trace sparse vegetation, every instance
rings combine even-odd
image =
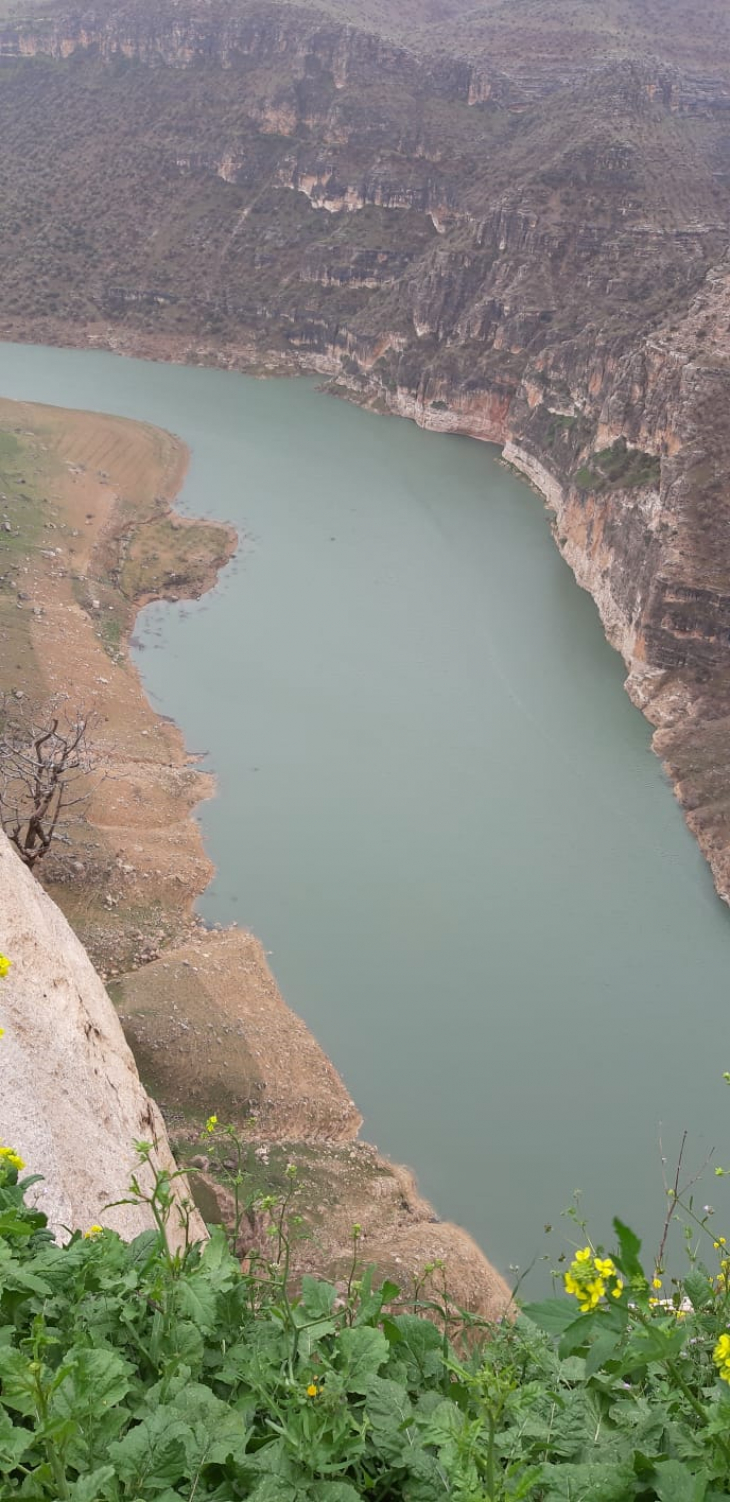
[[[628,446],[621,437],[610,447],[593,454],[588,462],[582,465],[576,473],[575,482],[580,489],[593,491],[599,493],[617,488],[628,489],[658,487],[660,475],[660,461],[658,457]]]

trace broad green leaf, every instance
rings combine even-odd
[[[621,1339],[621,1334],[614,1331],[607,1331],[601,1332],[592,1343],[586,1355],[584,1373],[587,1380],[602,1368],[606,1362],[613,1356]]]
[[[6,1474],[12,1471],[34,1442],[34,1436],[31,1430],[13,1424],[9,1416],[4,1412],[0,1410],[0,1474]]]
[[[659,1326],[635,1330],[621,1358],[621,1370],[628,1372],[634,1367],[667,1360],[678,1354],[682,1350],[685,1339],[685,1331],[676,1325],[669,1329],[664,1329]]]
[[[31,1371],[29,1358],[22,1352],[13,1347],[0,1345],[0,1381],[2,1385],[2,1397],[6,1406],[28,1416],[34,1414],[35,1408],[33,1399],[34,1379]]]
[[[454,1403],[447,1399],[442,1399],[434,1409],[430,1416],[426,1426],[421,1432],[424,1443],[431,1444],[441,1448],[447,1441],[453,1441],[461,1434],[467,1421],[463,1413]]]
[[[389,1357],[389,1344],[382,1331],[369,1327],[344,1327],[337,1338],[337,1363],[346,1391],[361,1394],[366,1393],[370,1377],[376,1374]]]
[[[683,1291],[687,1296],[695,1310],[700,1310],[713,1304],[715,1299],[715,1292],[707,1276],[703,1276],[699,1271],[692,1271],[683,1279]]]
[[[191,1370],[183,1365],[178,1365],[174,1370],[167,1373],[160,1381],[145,1389],[139,1402],[133,1404],[132,1411],[135,1417],[141,1419],[147,1417],[160,1406],[166,1404],[171,1404],[174,1398],[191,1382]]]
[[[295,1467],[287,1451],[285,1443],[282,1439],[277,1438],[246,1458],[246,1470],[256,1473],[263,1473],[274,1478],[283,1485],[285,1481],[295,1480]]]
[[[231,1254],[225,1230],[220,1226],[212,1226],[209,1239],[204,1248],[201,1259],[201,1269],[211,1287],[217,1291],[229,1288],[236,1282],[239,1272],[239,1265]]]
[[[190,1320],[179,1319],[174,1322],[165,1347],[165,1351],[197,1374],[200,1370],[203,1361],[204,1347],[203,1335],[196,1325]]]
[[[15,1263],[11,1268],[3,1270],[3,1283],[5,1288],[25,1290],[35,1293],[44,1298],[51,1296],[52,1289],[49,1283],[21,1264]]]
[[[79,1408],[97,1413],[120,1403],[129,1391],[132,1372],[131,1364],[115,1351],[107,1349],[72,1348],[68,1354],[73,1363],[73,1368],[53,1397],[54,1406],[72,1405],[77,1413]]]
[[[235,1410],[229,1410],[225,1418],[218,1423],[212,1438],[212,1444],[208,1459],[208,1464],[224,1464],[230,1457],[237,1465],[242,1465],[245,1461],[249,1439],[252,1433],[252,1427],[245,1415]]]
[[[316,1481],[310,1484],[306,1494],[308,1502],[361,1502],[361,1495],[348,1483],[337,1481]]]
[[[104,1466],[73,1482],[70,1487],[71,1502],[102,1502],[108,1494],[105,1489],[107,1483],[114,1479],[114,1469],[110,1466]]]
[[[176,1396],[171,1406],[177,1416],[189,1426],[189,1434],[185,1439],[186,1467],[185,1474],[192,1479],[207,1465],[224,1463],[231,1454],[239,1460],[243,1459],[250,1430],[242,1415],[213,1394],[209,1388],[200,1383],[193,1382],[186,1385]]]
[[[636,1494],[635,1477],[629,1464],[608,1463],[548,1465],[544,1467],[542,1481],[546,1502],[629,1502]]]
[[[384,1305],[392,1302],[400,1295],[400,1288],[388,1280],[374,1290],[372,1286],[375,1269],[373,1265],[369,1265],[364,1271],[361,1281],[361,1287],[357,1302],[354,1321],[355,1325],[378,1323]]]
[[[146,1264],[155,1253],[159,1251],[159,1233],[154,1230],[147,1230],[142,1232],[128,1244],[128,1250],[131,1261],[137,1264]]]
[[[418,1387],[424,1382],[441,1374],[443,1367],[443,1337],[434,1324],[424,1318],[408,1314],[397,1316],[395,1321],[402,1339],[397,1352],[399,1362],[405,1363],[408,1376],[409,1386]]]
[[[657,1497],[660,1502],[705,1502],[708,1480],[706,1472],[693,1473],[686,1465],[676,1459],[669,1459],[656,1465],[653,1479]]]
[[[109,1457],[120,1479],[143,1494],[147,1491],[158,1491],[168,1484],[178,1481],[185,1469],[185,1444],[190,1434],[190,1427],[178,1419],[173,1407],[165,1406],[159,1408],[147,1419],[133,1428],[120,1440],[109,1445]]]
[[[559,1335],[575,1322],[576,1316],[576,1304],[566,1298],[557,1298],[526,1305],[521,1311],[523,1315],[548,1334]]]
[[[613,1219],[613,1226],[619,1245],[619,1253],[614,1258],[626,1278],[633,1278],[644,1279],[645,1275],[639,1257],[642,1243],[639,1237],[617,1217]]]
[[[264,1476],[247,1496],[247,1502],[304,1502],[304,1493],[296,1484],[282,1479],[277,1476]]]
[[[412,1406],[405,1388],[392,1380],[375,1376],[368,1381],[366,1396],[366,1412],[371,1428],[369,1439],[378,1454],[386,1461],[395,1462],[402,1460],[404,1451],[411,1446],[405,1432],[412,1415]]]
[[[538,1465],[523,1469],[521,1465],[518,1472],[513,1479],[508,1479],[505,1490],[509,1502],[521,1502],[532,1494],[542,1479],[544,1469],[542,1465]]]
[[[176,1291],[176,1307],[180,1314],[190,1320],[202,1333],[209,1334],[215,1323],[217,1304],[217,1294],[201,1271],[182,1279],[178,1284]]]
[[[308,1321],[320,1318],[325,1318],[331,1314],[337,1297],[337,1291],[334,1286],[324,1281],[305,1275],[302,1279],[301,1297],[298,1307],[305,1312]]]
[[[601,1309],[577,1316],[563,1332],[558,1347],[560,1357],[564,1359],[572,1355],[586,1345],[592,1335],[600,1336],[604,1329],[603,1323],[604,1313]]]
[[[177,1416],[190,1422],[194,1419],[204,1420],[212,1427],[225,1419],[229,1412],[228,1405],[214,1394],[203,1383],[187,1381],[185,1385],[180,1387],[171,1402],[170,1406]]]

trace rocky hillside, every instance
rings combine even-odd
[[[630,668],[629,690],[660,729],[657,740],[725,898],[730,897],[730,767],[725,726],[730,710],[729,398],[730,308],[730,35],[723,2],[515,0],[472,7],[457,0],[414,0],[396,9],[376,0],[283,5],[263,0],[164,0],[152,9],[138,0],[90,6],[30,5],[0,22],[0,115],[4,211],[0,225],[0,331],[9,337],[106,344],[143,353],[266,369],[315,368],[353,398],[443,429],[491,439],[543,490],[556,514],[556,537]]]

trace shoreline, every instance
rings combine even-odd
[[[321,389],[379,415],[405,417],[423,429],[491,442],[502,450],[502,462],[509,464],[541,499],[550,517],[554,542],[578,584],[594,600],[608,644],[620,654],[626,670],[625,691],[652,728],[651,749],[659,760],[687,826],[709,866],[717,897],[730,907],[730,812],[718,806],[714,777],[696,768],[721,752],[715,729],[730,713],[730,677],[719,681],[715,694],[706,692],[705,679],[681,670],[649,666],[641,619],[627,620],[625,603],[616,598],[616,584],[621,587],[621,564],[604,540],[603,498],[577,491],[569,481],[547,469],[546,456],[526,449],[508,423],[510,401],[501,390],[475,392],[464,411],[445,401],[437,410],[408,391],[383,392],[365,368],[356,382],[344,373],[337,353],[263,351],[253,340],[224,350],[183,336],[161,336],[99,322],[78,326],[54,319],[42,319],[29,337],[28,328],[0,322],[0,341],[49,344],[60,348],[103,351],[121,356],[235,371],[259,379],[319,375],[326,384]],[[643,517],[649,532],[660,532],[662,503],[658,490],[638,494],[617,490],[612,497],[617,519]]]
[[[43,884],[67,916],[112,991],[145,1086],[158,1101],[178,1150],[190,1151],[209,1113],[244,1121],[256,1111],[252,1168],[264,1193],[276,1185],[282,1159],[301,1163],[301,1207],[314,1224],[314,1240],[299,1253],[299,1272],[327,1269],[335,1277],[351,1255],[351,1225],[361,1223],[369,1256],[387,1276],[416,1279],[427,1263],[447,1262],[454,1299],[472,1312],[500,1316],[511,1301],[508,1287],[467,1232],[440,1220],[419,1193],[413,1175],[358,1139],[362,1118],[337,1072],[302,1020],[283,1002],[259,941],[242,929],[208,928],[192,909],[213,871],[193,812],[212,791],[213,778],[199,769],[176,724],[151,708],[128,648],[139,610],[148,599],[198,596],[214,583],[238,542],[233,529],[180,516],[173,507],[189,461],[186,445],[162,431],[130,420],[1,399],[0,432],[23,434],[25,468],[45,481],[40,513],[60,547],[38,548],[39,536],[18,537],[23,601],[9,601],[0,590],[0,643],[11,626],[31,644],[25,674],[3,686],[32,698],[64,688],[94,711],[99,728],[98,752],[108,775],[93,791],[88,826],[71,830],[71,851],[47,858]],[[158,561],[161,535],[169,548],[176,582],[170,589],[149,579],[150,557]],[[207,1191],[224,1215],[226,1198],[206,1176]],[[86,457],[100,446],[109,456],[92,471]],[[133,466],[148,488],[129,486]],[[112,642],[105,627],[111,616],[116,627]],[[22,500],[12,521],[27,516]],[[179,582],[180,553],[188,573]]]
[[[608,644],[619,653],[626,669],[625,691],[652,728],[651,747],[667,777],[686,824],[708,864],[718,898],[730,907],[730,837],[724,832],[727,821],[714,807],[715,787],[699,785],[695,775],[695,739],[704,739],[713,753],[713,724],[719,713],[711,694],[705,696],[703,682],[679,672],[649,666],[640,621],[628,621],[624,603],[616,598],[616,581],[621,586],[621,560],[614,578],[612,546],[605,544],[602,497],[577,492],[572,484],[548,469],[545,456],[525,448],[508,421],[511,402],[501,390],[474,392],[463,411],[446,401],[437,409],[402,389],[384,392],[364,367],[357,382],[343,372],[338,353],[264,352],[253,340],[224,350],[183,336],[161,336],[99,322],[78,326],[46,318],[28,338],[28,330],[0,324],[0,338],[23,343],[49,342],[60,348],[99,349],[121,356],[235,371],[260,379],[320,375],[330,393],[379,415],[407,418],[423,429],[473,438],[500,447],[503,459],[541,499],[550,516],[554,542],[578,584],[594,600]],[[657,491],[640,494],[617,490],[612,498],[618,515],[643,515],[650,532],[660,528],[661,500]],[[717,695],[723,720],[726,697],[730,713],[730,684],[720,686]]]

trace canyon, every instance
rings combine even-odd
[[[92,348],[262,375],[315,373],[331,394],[432,430],[494,442],[546,500],[557,546],[598,607],[606,634],[627,665],[627,691],[655,728],[653,741],[723,901],[730,902],[730,429],[730,37],[720,0],[694,7],[618,0],[606,7],[560,0],[469,6],[456,0],[391,7],[338,0],[286,5],[263,0],[169,0],[151,10],[136,0],[75,6],[29,1],[20,8],[0,2],[0,128],[4,142],[0,231],[0,338]],[[169,983],[165,942],[175,943],[175,979],[182,988],[200,959],[202,936],[174,925],[165,941],[143,928],[127,953],[109,956],[104,947],[113,914],[76,912],[72,881],[56,892],[106,976],[114,971],[128,1037],[157,1090],[160,1024],[148,993]],[[326,1149],[322,1200],[338,1204],[353,1152],[356,1213],[371,1185],[388,1200],[378,1255],[386,1267],[400,1234],[415,1241],[403,1260],[457,1246],[452,1229],[429,1231],[431,1213],[408,1180],[352,1145],[357,1115],[343,1088],[343,1135]],[[218,958],[256,976],[252,995],[279,1005],[261,952],[224,937],[211,940]],[[471,1242],[464,1249],[465,1297],[483,1308],[495,1292]],[[205,783],[176,744],[172,758],[187,814]],[[129,851],[121,851],[106,883],[116,904]],[[196,847],[189,882],[199,892],[210,868]],[[165,1035],[180,1050],[186,1041],[169,1015]]]
[[[607,634],[627,663],[629,692],[656,728],[655,742],[724,900],[730,898],[730,761],[726,748],[730,695],[728,355],[730,351],[730,46],[720,1],[706,0],[700,16],[681,5],[581,7],[580,26],[570,1],[518,6],[412,5],[394,22],[375,3],[356,14],[345,4],[171,3],[149,8],[132,2],[89,9],[27,5],[0,18],[0,118],[5,212],[0,230],[0,331],[6,338],[82,344],[260,372],[317,370],[335,393],[427,426],[495,441],[548,499],[559,548],[597,603]]]

